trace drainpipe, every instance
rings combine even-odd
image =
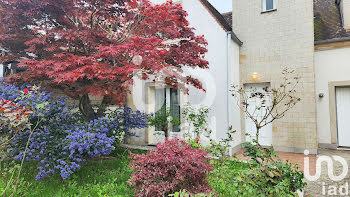
[[[232,65],[231,60],[232,55],[231,46],[231,39],[232,33],[233,32],[229,31],[227,33],[227,120],[228,124],[227,129],[229,129],[232,123],[231,120],[231,108],[230,95],[231,79],[231,69]],[[233,155],[232,150],[232,146],[229,150],[229,155],[231,156]]]

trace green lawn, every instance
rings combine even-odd
[[[36,166],[27,162],[23,169],[21,184],[17,190],[16,196],[42,197],[75,196],[91,196],[95,197],[100,196],[133,196],[133,190],[127,183],[131,173],[131,171],[128,167],[129,164],[128,153],[125,149],[120,149],[112,154],[117,159],[113,159],[94,161],[90,161],[83,164],[81,169],[66,180],[62,181],[59,175],[47,178],[41,181],[35,181],[35,177],[37,173]],[[5,186],[5,178],[1,176],[0,185],[0,195],[3,191]],[[145,151],[132,151],[135,153],[145,153]]]
[[[21,183],[16,192],[16,196],[40,197],[77,196],[91,196],[95,197],[102,196],[133,196],[133,189],[126,183],[130,177],[131,171],[128,167],[130,161],[128,157],[129,155],[127,150],[118,148],[111,156],[116,158],[111,158],[102,160],[90,161],[86,163],[82,164],[82,168],[64,181],[57,175],[53,177],[49,177],[40,181],[35,181],[35,177],[37,173],[36,164],[32,163],[26,163],[22,170]],[[225,184],[236,173],[233,173],[247,168],[247,164],[235,161],[226,164],[225,167],[215,167],[215,171],[208,178],[212,186],[219,194],[219,196],[226,196],[232,192],[232,184]],[[3,191],[5,186],[5,178],[1,176],[0,185],[0,195]],[[133,150],[132,152],[140,154],[145,153],[147,151]],[[217,174],[218,173],[223,173],[222,176]],[[11,189],[7,193],[11,193]]]

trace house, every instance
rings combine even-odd
[[[0,78],[4,77],[5,75],[5,67],[0,61]],[[3,56],[4,50],[4,49],[0,47],[0,57]]]
[[[23,69],[17,67],[17,64],[22,60],[20,59],[17,60],[0,62],[0,79],[10,74],[14,74],[14,73],[23,71]],[[3,48],[0,45],[0,57],[5,56],[5,55],[8,51]]]
[[[233,129],[240,130],[240,113],[238,107],[234,104],[234,100],[229,91],[231,84],[239,82],[239,48],[242,43],[232,31],[231,25],[227,23],[223,16],[206,0],[187,0],[183,1],[178,1],[187,12],[190,26],[195,28],[196,35],[204,35],[208,43],[207,47],[208,51],[205,58],[209,63],[210,69],[204,70],[186,70],[202,81],[206,92],[191,87],[188,95],[173,89],[168,88],[150,81],[144,81],[136,80],[132,92],[128,100],[128,105],[136,109],[143,110],[150,113],[154,113],[158,109],[166,102],[167,106],[177,110],[176,115],[183,120],[181,113],[186,103],[190,103],[193,107],[210,106],[210,114],[209,116],[210,128],[213,132],[211,136],[215,139],[220,139],[225,137],[229,127],[233,124]],[[137,137],[132,137],[128,139],[129,143],[141,145],[156,144],[158,141],[155,136],[160,129],[151,127],[145,130],[141,130],[137,131]],[[174,127],[169,125],[169,137],[182,137],[186,128]],[[241,133],[236,133],[235,140],[232,144],[233,147],[241,144]],[[161,3],[166,2],[166,0],[152,0],[153,3]]]
[[[281,119],[274,122],[271,127],[264,130],[263,141],[266,146],[272,145],[278,151],[302,153],[307,150],[312,154],[316,154],[319,147],[333,148],[350,147],[350,90],[350,0],[316,0],[312,1],[266,0],[233,0],[233,12],[224,14],[228,21],[232,20],[232,29],[244,44],[240,48],[240,84],[243,88],[246,83],[259,88],[262,84],[273,87],[280,84],[280,75],[282,67],[291,67],[301,74],[299,94],[301,102]],[[241,115],[242,131],[253,129],[246,122],[245,117]],[[259,81],[252,80],[252,73],[259,74]],[[246,140],[242,137],[242,142]]]
[[[225,138],[228,130],[231,125],[234,130],[240,131],[240,112],[237,106],[234,105],[234,100],[229,91],[231,84],[239,82],[239,47],[243,44],[232,30],[231,26],[219,12],[206,0],[185,0],[174,2],[181,4],[188,14],[187,18],[191,26],[195,28],[196,35],[204,35],[208,43],[207,47],[208,51],[205,58],[209,62],[211,69],[207,70],[198,69],[194,70],[188,69],[184,72],[189,72],[194,77],[200,79],[206,92],[192,87],[189,88],[189,95],[183,93],[176,89],[169,88],[159,83],[155,83],[151,80],[147,81],[139,80],[135,79],[134,85],[128,98],[127,105],[135,109],[141,110],[150,113],[154,113],[158,110],[165,104],[167,108],[172,108],[173,112],[173,116],[183,120],[181,115],[187,102],[198,108],[202,106],[206,106],[210,107],[209,122],[209,128],[212,132],[212,137],[215,139]],[[153,145],[158,142],[157,135],[163,129],[151,127],[149,128],[136,131],[136,137],[129,137],[128,142],[133,144],[142,145]],[[182,137],[186,130],[185,125],[178,126],[169,124],[167,134],[171,137]],[[3,63],[0,68],[6,70],[0,73],[16,72],[13,65]],[[240,146],[241,142],[241,133],[236,133],[234,137],[235,141],[232,142],[232,146]],[[95,96],[90,97],[93,104],[100,104],[102,98]],[[150,0],[154,3],[163,3],[167,0]]]
[[[5,75],[5,68],[2,63],[1,65],[0,63],[0,78],[4,77]]]
[[[350,121],[347,121],[350,116],[350,0],[316,0],[312,1],[264,0],[233,0],[233,11],[220,15],[210,3],[204,0],[178,1],[188,13],[188,19],[198,34],[204,34],[209,44],[207,58],[210,63],[210,71],[197,71],[204,82],[214,81],[215,85],[205,94],[192,90],[188,96],[182,95],[179,103],[182,109],[183,103],[188,102],[195,104],[202,98],[213,98],[211,102],[204,102],[200,103],[211,108],[210,122],[216,139],[222,138],[228,125],[232,125],[238,131],[235,135],[232,144],[232,152],[239,150],[243,142],[251,140],[244,132],[249,131],[254,134],[255,129],[245,115],[236,108],[233,100],[228,93],[229,84],[238,84],[242,87],[273,87],[278,86],[282,83],[281,74],[283,68],[288,67],[293,69],[300,74],[300,87],[298,87],[298,95],[302,100],[281,119],[264,128],[260,136],[260,143],[265,146],[272,147],[277,151],[303,153],[306,149],[311,154],[317,154],[319,148],[331,148],[336,149],[350,146]],[[131,97],[147,98],[152,104],[145,108],[140,108],[148,111],[154,111],[154,97],[149,99],[149,95],[156,95],[152,90],[153,85],[149,86],[140,85]],[[155,131],[151,128],[138,134],[147,133],[142,137],[130,141],[133,143],[142,144],[153,143],[152,136]],[[137,92],[144,90],[149,93],[141,97]],[[225,38],[225,33],[233,35],[232,39]],[[226,26],[223,17],[232,28]],[[165,1],[159,0],[154,3],[160,3]],[[202,72],[209,72],[203,76]]]
[[[292,68],[301,76],[297,94],[302,100],[281,119],[275,121],[270,125],[264,128],[260,136],[260,144],[269,147],[273,147],[276,151],[302,153],[306,150],[311,154],[317,154],[319,148],[329,148],[333,149],[350,148],[350,0],[293,0],[232,0],[233,12],[220,14],[207,0],[177,0],[188,13],[187,19],[197,35],[204,35],[208,42],[206,58],[209,62],[210,69],[183,70],[202,80],[206,92],[190,87],[188,95],[153,81],[136,80],[128,97],[127,103],[130,107],[150,113],[154,113],[164,106],[173,109],[173,116],[183,121],[182,112],[187,102],[196,107],[206,106],[210,108],[209,121],[209,128],[212,132],[212,138],[219,140],[225,137],[229,127],[237,131],[233,137],[231,152],[239,151],[242,143],[251,140],[249,136],[244,135],[247,131],[254,136],[256,132],[254,127],[236,105],[237,101],[231,95],[229,90],[232,84],[237,84],[242,88],[254,87],[258,88],[279,86],[282,82],[281,73],[286,66]],[[137,136],[128,138],[128,143],[139,145],[153,145],[162,140],[163,128],[149,128],[135,131]],[[188,128],[184,125],[179,126],[168,124],[166,131],[169,137],[182,137]],[[4,69],[9,67],[0,65],[0,74],[4,73]],[[163,3],[167,0],[150,0],[154,3]]]

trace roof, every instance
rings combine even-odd
[[[340,9],[337,1],[333,0],[314,0],[314,26],[315,44],[325,43],[330,42],[337,42],[342,41],[350,36],[350,32],[347,32],[343,27],[341,19]]]
[[[236,42],[237,44],[241,46],[243,44],[238,38],[232,30],[232,18],[231,21],[227,21],[225,17],[210,3],[209,4],[208,0],[200,0],[200,1],[207,9],[210,13],[216,20],[221,26],[225,31],[230,32],[231,32],[231,36],[232,40]],[[231,18],[232,16],[232,11],[231,13]]]
[[[223,13],[222,15],[228,24],[230,24],[230,25],[232,29],[232,21],[233,23],[232,18],[232,12],[225,12],[227,13]]]

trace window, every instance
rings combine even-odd
[[[155,112],[156,112],[155,116],[162,115],[166,113],[165,111],[167,107],[166,93],[166,89],[164,88],[155,88]],[[162,128],[165,126],[163,125],[156,125],[155,128],[156,131],[163,131],[166,129]]]
[[[170,114],[168,115],[173,117],[174,122],[176,122],[180,121],[180,97],[179,90],[178,90],[171,88],[160,88],[156,87],[155,90],[155,109],[156,115],[159,114],[159,115],[168,114],[169,110]],[[164,128],[165,125],[159,125],[155,127],[156,131],[164,131],[166,130],[170,132],[180,132],[180,126],[170,124],[168,128]]]
[[[271,11],[276,9],[276,3],[275,1],[277,0],[262,0],[262,8],[263,12]]]
[[[172,114],[172,116],[180,121],[180,100],[179,91],[171,88],[170,91],[170,107]],[[172,131],[175,132],[180,132],[180,127],[177,125],[173,125],[172,127]]]

